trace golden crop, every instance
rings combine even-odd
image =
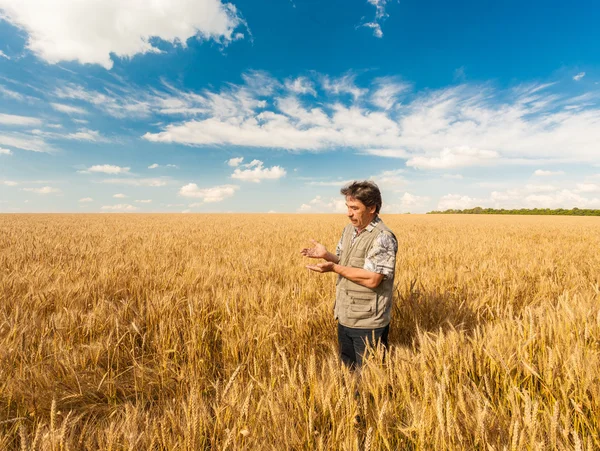
[[[336,335],[333,317],[334,275],[308,272],[299,250],[315,237],[333,251],[347,218],[340,215],[0,215],[0,449],[180,450],[221,449],[274,450],[306,449],[497,450],[555,449],[600,450],[600,225],[598,218],[482,216],[382,216],[397,236],[396,295],[390,336],[391,348],[383,364],[375,354],[358,377],[340,366],[336,353]]]

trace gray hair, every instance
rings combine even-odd
[[[379,213],[382,205],[382,200],[381,193],[376,183],[370,180],[366,180],[362,181],[354,181],[344,186],[340,191],[341,195],[348,196],[358,199],[367,207],[375,206],[377,215]]]

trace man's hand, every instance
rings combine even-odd
[[[313,248],[305,248],[301,250],[301,255],[312,258],[321,258],[325,259],[328,254],[328,252],[325,246],[313,239],[309,240],[313,243]]]
[[[329,272],[333,271],[333,270],[335,263],[331,262],[323,262],[325,263],[320,263],[313,265],[306,265],[306,268],[313,271],[322,273]]]

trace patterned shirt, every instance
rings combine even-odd
[[[363,269],[384,275],[384,278],[392,277],[394,273],[395,263],[398,246],[396,238],[392,235],[388,233],[381,233],[376,239],[373,245],[366,255],[365,261]],[[361,233],[365,231],[371,231],[381,220],[377,215],[372,221]],[[336,254],[339,258],[342,250],[342,246],[343,234],[336,247]],[[357,229],[354,228],[351,242],[351,246],[359,234]]]

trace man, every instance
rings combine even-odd
[[[352,223],[346,226],[336,249],[336,254],[329,253],[324,245],[312,240],[314,247],[302,249],[301,254],[308,257],[325,259],[325,262],[306,266],[310,270],[321,273],[334,272],[338,274],[334,312],[335,317],[338,321],[338,339],[340,356],[343,363],[353,369],[361,367],[367,344],[373,347],[380,343],[387,348],[387,343],[392,305],[395,261],[398,247],[396,238],[393,233],[378,216],[382,205],[381,192],[373,181],[355,181],[341,189],[341,194],[345,196],[348,217]]]

